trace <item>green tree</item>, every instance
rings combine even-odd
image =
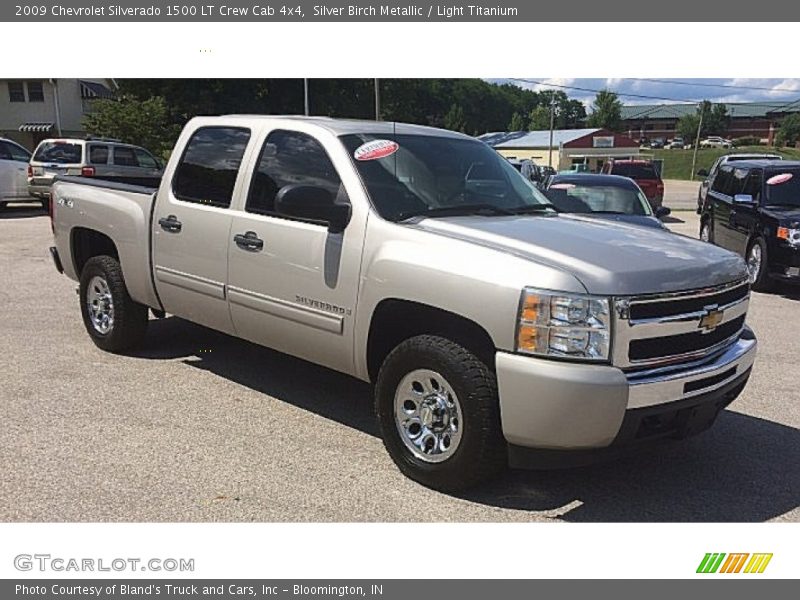
[[[800,113],[794,113],[784,118],[777,132],[776,139],[776,146],[794,146],[800,139]]]
[[[534,131],[541,130],[545,130],[550,128],[550,107],[542,105],[536,107],[530,111],[529,118],[529,128]]]
[[[593,102],[593,110],[586,123],[591,127],[604,128],[617,132],[621,130],[621,119],[622,105],[617,94],[608,90],[601,90],[596,96]]]
[[[83,122],[87,132],[93,135],[120,139],[126,142],[142,146],[161,156],[171,149],[179,133],[178,127],[170,123],[166,100],[158,95],[144,100],[139,100],[130,96],[124,96],[118,99],[101,99],[94,102],[92,111],[84,117]]]
[[[521,113],[515,112],[512,116],[512,118],[508,128],[509,131],[522,131],[528,128],[526,119]]]
[[[444,123],[445,128],[455,131],[465,132],[467,126],[464,109],[460,105],[452,104],[448,112],[445,116]]]
[[[723,104],[714,104],[707,100],[703,100],[698,108],[698,114],[702,114],[703,118],[703,123],[701,133],[702,138],[708,135],[724,135],[727,131],[729,123],[729,116],[727,112],[727,107]]]
[[[676,128],[677,133],[683,138],[684,142],[694,144],[697,133],[697,129],[699,122],[699,114],[688,114],[681,117],[678,121]]]

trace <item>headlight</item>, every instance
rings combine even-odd
[[[784,227],[778,227],[777,232],[777,237],[786,240],[791,246],[800,246],[800,229],[796,229]]]
[[[523,291],[517,330],[517,351],[524,353],[589,360],[608,360],[610,345],[610,320],[609,299],[605,297],[548,292],[527,288]]]

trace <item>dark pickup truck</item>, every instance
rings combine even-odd
[[[741,254],[746,259],[752,287],[757,290],[767,290],[776,279],[800,284],[800,161],[752,160],[723,165],[714,179],[703,208],[700,232],[701,239]]]

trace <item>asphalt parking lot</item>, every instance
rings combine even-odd
[[[659,446],[610,462],[570,470],[509,473],[494,483],[460,496],[445,495],[422,487],[401,476],[382,447],[372,414],[369,387],[353,379],[174,318],[152,321],[145,348],[133,356],[116,356],[99,351],[84,332],[73,282],[55,272],[47,252],[51,237],[48,219],[40,210],[18,204],[0,213],[1,342],[4,368],[0,374],[0,520],[5,521],[683,521],[800,521],[800,389],[797,378],[800,325],[800,289],[753,295],[749,322],[760,338],[760,351],[749,386],[709,432],[685,441]],[[669,226],[696,237],[698,216],[688,211],[673,213]]]

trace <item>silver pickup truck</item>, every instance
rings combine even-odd
[[[376,413],[387,450],[403,473],[428,486],[449,491],[474,485],[512,466],[531,466],[550,456],[627,447],[658,438],[679,438],[704,430],[746,385],[756,353],[756,339],[744,322],[750,297],[745,263],[734,253],[665,231],[557,213],[537,189],[488,146],[465,135],[420,126],[299,117],[225,116],[193,118],[182,132],[158,190],[83,179],[60,179],[53,187],[54,246],[51,251],[57,268],[79,283],[80,309],[89,337],[102,349],[120,353],[142,342],[150,316],[170,314],[294,355],[374,384]]]

